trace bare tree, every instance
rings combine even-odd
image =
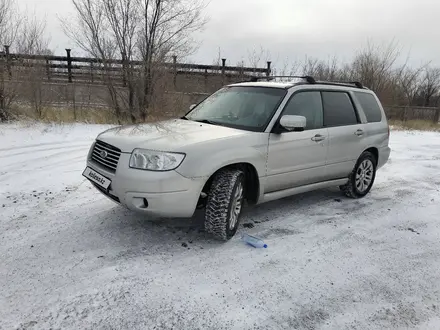
[[[52,100],[51,86],[44,83],[44,79],[47,73],[46,68],[37,60],[20,60],[20,64],[15,71],[16,79],[21,81],[19,94],[20,98],[30,103],[37,118],[42,118],[44,109]],[[47,23],[45,18],[39,19],[35,13],[22,13],[23,21],[21,25],[15,41],[15,48],[20,54],[35,55],[48,55],[52,52],[49,49],[50,38],[46,32]]]
[[[306,57],[306,58],[302,65],[302,75],[308,75],[313,76],[315,79],[333,81],[338,80],[340,75],[338,61],[336,56],[335,56],[326,61],[319,60],[315,58]]]
[[[417,68],[411,68],[405,65],[399,69],[397,78],[398,82],[398,85],[403,93],[405,98],[405,105],[414,105],[414,102],[420,89],[421,81],[421,74],[425,67]]]
[[[423,76],[421,85],[419,89],[420,96],[423,100],[423,106],[429,107],[430,106],[437,106],[440,98],[440,68],[435,68],[428,66],[423,70]]]
[[[296,59],[292,61],[287,58],[285,58],[278,66],[274,66],[272,70],[272,75],[285,76],[291,76],[303,74],[301,72],[302,63]]]
[[[114,59],[118,49],[118,44],[115,36],[112,32],[110,24],[110,20],[107,15],[108,13],[107,9],[108,1],[104,0],[72,0],[76,14],[76,20],[72,22],[66,19],[61,21],[64,32],[82,49],[94,57],[102,59],[102,68],[104,72],[104,82],[107,88],[109,98],[109,102],[115,113],[116,118],[121,119],[121,99],[120,94],[112,78],[112,65],[109,60]]]
[[[138,41],[138,46],[143,64],[143,90],[139,101],[142,120],[145,120],[148,111],[151,106],[152,98],[158,77],[161,73],[160,66],[155,65],[169,60],[170,55],[174,55],[178,56],[187,55],[194,51],[194,41],[192,37],[193,33],[203,28],[206,22],[202,15],[202,11],[204,5],[202,0],[138,0],[138,4],[142,15],[142,23]]]
[[[13,59],[2,57],[0,61],[0,109],[2,109],[0,116],[2,120],[6,119],[11,116],[11,111],[10,107],[15,100],[25,101],[31,103],[38,117],[41,117],[42,113],[43,104],[46,100],[46,96],[51,94],[49,91],[45,92],[43,86],[42,78],[45,73],[45,67],[33,60]],[[23,54],[38,54],[43,55],[49,53],[49,39],[46,34],[46,21],[37,18],[35,14],[31,14],[24,12],[18,12],[12,0],[0,0],[0,37],[4,43],[11,47],[13,51]]]
[[[30,17],[28,15],[24,16],[25,18],[19,29],[19,33],[16,38],[15,43],[15,47],[18,52],[23,54],[44,55],[48,53],[49,47],[50,38],[46,32],[47,23],[45,19],[38,19],[35,14]]]
[[[220,46],[217,51],[217,54],[215,58],[213,59],[212,64],[213,66],[220,67],[222,66],[222,54]],[[213,70],[212,72],[219,74],[221,73],[221,70]]]
[[[95,57],[101,58],[105,61],[114,57],[116,47],[114,38],[109,34],[110,29],[109,26],[105,11],[104,0],[72,0],[72,3],[75,9],[75,20],[65,19],[61,20],[62,27],[67,36],[73,40],[79,47],[91,55]]]
[[[130,62],[135,58],[136,44],[136,40],[138,29],[138,22],[140,17],[137,9],[135,0],[105,0],[104,3],[105,13],[109,23],[109,25],[121,56],[123,64],[124,86],[127,86],[128,99],[126,102],[126,107],[128,107],[132,123],[136,122],[135,111],[135,95],[133,67]],[[123,97],[121,101],[125,101]]]
[[[14,0],[0,0],[0,45],[10,45],[14,39],[16,34],[18,24],[18,20],[16,14],[16,8]],[[6,120],[11,116],[8,110],[11,99],[10,95],[7,95],[7,90],[5,82],[6,68],[6,59],[0,51],[0,121]]]
[[[18,14],[18,12],[15,0],[0,0],[0,45],[12,45],[16,37],[19,28],[22,21],[22,19]]]
[[[374,90],[379,94],[383,93],[389,86],[390,80],[390,76],[392,76],[395,64],[400,54],[398,46],[395,42],[392,42],[387,45],[375,45],[371,43],[368,43],[366,48],[359,52],[356,56],[352,64],[352,78],[363,82],[363,84]]]
[[[268,63],[266,62],[271,60],[271,54],[269,50],[264,48],[263,46],[260,46],[260,48],[257,52],[256,50],[250,51],[248,49],[247,54],[248,52],[247,63],[248,63],[250,67],[255,68],[262,67]]]
[[[72,0],[76,13],[76,25],[66,19],[62,20],[64,31],[72,39],[84,50],[96,57],[103,59],[104,67],[108,68],[111,66],[105,62],[110,59],[121,58],[127,82],[128,98],[125,103],[129,109],[134,122],[134,108],[139,109],[141,119],[145,122],[148,111],[153,107],[155,88],[159,77],[163,71],[162,63],[170,59],[170,55],[185,56],[195,49],[192,37],[192,33],[202,28],[206,22],[202,15],[203,4],[202,0]],[[118,118],[121,112],[121,102],[124,98],[125,92],[121,94],[110,79],[106,79],[111,101]],[[130,64],[135,58],[143,62],[141,72],[135,70]],[[112,76],[109,69],[108,76]]]

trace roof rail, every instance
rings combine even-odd
[[[352,84],[353,84],[358,88],[362,89],[364,88],[363,84],[357,81],[352,81],[354,82],[348,82]]]
[[[354,85],[357,88],[361,89],[365,89],[366,87],[363,86],[361,82],[355,81],[318,81],[315,83],[327,85],[344,86]]]
[[[260,77],[253,77],[248,81],[251,82],[256,82],[262,80],[266,80],[268,81],[273,80],[276,78],[297,78],[304,79],[307,83],[311,84],[315,84],[316,82],[316,81],[313,77],[309,76],[264,76]]]
[[[362,85],[363,84],[357,81],[342,81],[338,83],[349,84],[355,85],[358,88],[362,89],[365,87]]]
[[[254,77],[250,78],[249,82],[255,82],[263,80],[270,81],[275,79],[276,78],[299,78],[305,80],[306,83],[311,84],[336,85],[334,86],[346,86],[353,85],[357,88],[362,89],[368,89],[359,82],[357,81],[317,81],[314,77],[305,75],[307,76],[268,76]]]

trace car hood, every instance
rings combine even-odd
[[[237,129],[180,119],[169,120],[146,124],[140,124],[115,127],[105,131],[98,135],[98,139],[119,148],[123,152],[131,153],[136,148],[141,148],[166,151],[182,151],[183,146],[206,142],[218,139],[237,137],[244,135],[250,134],[250,132]]]

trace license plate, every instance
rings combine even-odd
[[[82,175],[88,179],[94,182],[105,189],[107,189],[110,185],[111,184],[111,180],[110,180],[98,173],[92,169],[88,167],[87,166]]]

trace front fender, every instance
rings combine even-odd
[[[254,166],[259,177],[265,176],[266,170],[267,146],[263,146],[259,147],[232,148],[214,152],[199,152],[198,154],[188,155],[181,166],[176,171],[186,178],[198,178],[202,177],[207,179],[218,170],[226,166],[238,163],[248,163]]]

